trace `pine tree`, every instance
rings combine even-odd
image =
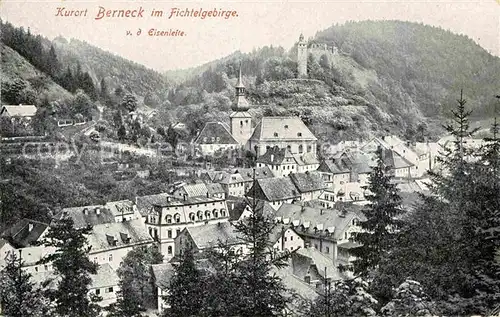
[[[94,317],[99,315],[100,307],[95,303],[100,299],[95,296],[89,296],[90,285],[92,281],[90,275],[97,274],[98,264],[90,261],[88,255],[91,249],[87,245],[87,240],[86,235],[91,232],[91,228],[75,229],[72,218],[63,218],[50,227],[47,234],[41,243],[47,247],[56,247],[56,252],[45,257],[40,263],[52,263],[56,276],[58,276],[58,282],[57,289],[47,291],[49,297],[55,304],[55,309],[59,317],[71,317],[75,316],[84,317]]]
[[[205,290],[202,285],[202,276],[195,264],[192,252],[189,248],[181,256],[180,263],[174,266],[175,272],[173,277],[170,282],[169,291],[164,300],[171,308],[166,309],[163,315],[165,317],[171,316],[182,317],[186,317],[197,316],[199,311],[203,308],[203,294]]]
[[[371,270],[376,268],[383,257],[387,255],[394,246],[402,222],[398,218],[403,212],[400,207],[401,199],[396,185],[391,182],[393,178],[384,162],[382,149],[378,148],[376,152],[377,164],[373,169],[369,177],[369,184],[367,187],[368,192],[365,196],[369,203],[362,211],[367,220],[360,223],[363,232],[353,233],[354,239],[361,246],[351,249],[352,254],[357,258],[352,263],[354,273],[363,276],[367,276]]]
[[[17,257],[15,253],[11,252],[6,259],[6,266],[0,274],[0,302],[3,309],[3,314],[7,317],[32,317],[40,316],[43,310],[44,301],[43,300],[42,291],[34,285],[34,284],[31,280],[31,275],[22,269],[23,263],[21,257]]]
[[[236,287],[239,293],[238,312],[234,315],[243,316],[276,316],[282,313],[285,309],[288,302],[286,295],[286,290],[280,278],[270,273],[274,267],[282,268],[287,265],[287,256],[276,257],[270,244],[269,237],[275,226],[274,222],[263,214],[262,208],[258,208],[254,195],[253,200],[248,204],[251,206],[252,214],[242,222],[236,223],[235,228],[241,237],[241,241],[247,244],[249,248],[249,253],[242,258],[236,265],[236,269],[238,278]],[[254,176],[254,189],[255,187],[255,174]]]

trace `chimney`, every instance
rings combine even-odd
[[[305,275],[307,276],[304,276],[304,281],[309,284],[311,283],[311,277],[309,275]]]
[[[33,223],[29,223],[28,226],[28,231],[31,232],[32,231],[34,226]]]
[[[100,215],[100,208],[96,208],[95,211],[96,215]]]

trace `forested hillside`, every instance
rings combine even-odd
[[[440,127],[461,88],[469,100],[468,107],[474,110],[473,117],[480,118],[490,117],[496,89],[500,86],[500,79],[494,75],[500,71],[500,59],[491,55],[466,36],[456,34],[437,28],[415,23],[395,21],[365,21],[336,25],[319,33],[310,41],[320,47],[325,44],[339,48],[337,54],[317,48],[309,51],[308,70],[310,81],[295,81],[297,75],[296,46],[287,51],[280,47],[265,47],[247,54],[235,53],[225,58],[187,71],[183,74],[178,71],[167,75],[187,79],[168,95],[172,108],[179,107],[175,117],[181,120],[196,117],[200,122],[190,122],[192,130],[197,131],[203,123],[214,118],[227,118],[234,85],[240,63],[255,115],[300,115],[322,140],[356,139],[378,134],[395,133],[407,138],[414,138],[416,129],[426,129],[429,136],[441,133]]]

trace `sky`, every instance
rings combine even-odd
[[[84,1],[74,0],[44,0],[34,1],[0,0],[0,18],[17,26],[29,27],[32,33],[40,34],[51,39],[59,36],[81,40],[161,72],[173,69],[180,69],[197,66],[228,55],[235,51],[249,52],[257,48],[268,45],[279,46],[289,49],[297,40],[301,32],[307,38],[335,23],[341,24],[347,21],[374,20],[398,20],[420,22],[467,35],[492,54],[500,56],[500,0],[437,0],[431,1],[377,0],[365,1],[331,0],[327,1],[309,0],[270,0],[228,1],[223,2],[192,0],[177,1],[103,0]],[[223,17],[173,17],[169,18],[172,8],[213,11],[213,9],[237,12],[227,19]],[[105,17],[96,19],[100,10],[132,10],[129,17]],[[149,36],[150,29],[162,31],[184,31],[184,36]],[[151,16],[151,10],[162,11],[163,16]],[[56,16],[65,13],[70,14],[73,9],[72,16]],[[134,16],[143,10],[142,17]]]

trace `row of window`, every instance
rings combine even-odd
[[[105,288],[104,291],[106,293],[113,293],[114,291],[113,287],[107,287],[109,288]],[[96,295],[100,295],[101,293],[101,289],[96,289],[95,292]]]
[[[196,219],[200,220],[216,218],[222,217],[226,217],[226,213],[227,214],[225,209],[221,209],[220,211],[217,209],[215,209],[211,211],[209,210],[204,211],[206,212],[201,211],[197,211],[196,216],[194,212],[189,213],[189,220],[191,221],[195,221]],[[172,216],[173,215],[166,215],[166,222],[167,224],[176,223],[180,223],[181,221],[181,217],[179,213],[177,213]]]
[[[298,147],[298,151],[301,155],[304,151],[304,149],[303,145],[299,145]],[[307,145],[307,153],[312,152],[312,145]],[[291,151],[291,145],[288,145],[287,147],[288,151],[292,152]],[[272,147],[269,145],[268,145],[266,146],[266,150],[268,150]]]

